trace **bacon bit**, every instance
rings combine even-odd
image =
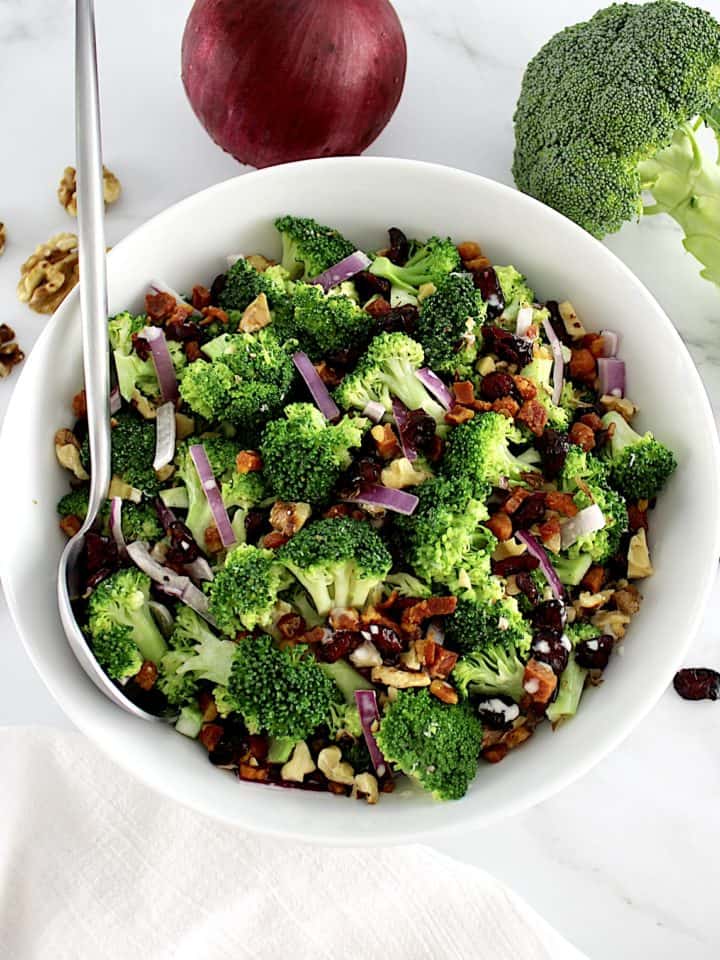
[[[481,755],[485,761],[493,764],[501,762],[506,756],[508,752],[508,747],[503,743],[498,743],[482,750]]]
[[[238,769],[238,776],[242,779],[252,781],[266,781],[269,776],[269,771],[265,767],[255,766],[245,762],[240,762]]]
[[[328,791],[336,795],[347,795],[348,793],[349,787],[345,785],[331,781],[327,781],[327,787]]]
[[[429,462],[434,463],[439,461],[444,454],[445,448],[445,442],[442,437],[436,434],[426,448],[426,457]]]
[[[466,241],[458,244],[456,248],[460,257],[464,261],[471,261],[482,256],[482,250],[478,243],[471,241]]]
[[[492,265],[491,261],[487,257],[479,256],[469,260],[463,261],[465,268],[474,274],[479,271],[483,270]]]
[[[515,487],[510,489],[510,493],[503,506],[504,511],[508,514],[513,514],[519,507],[524,500],[530,495],[528,491],[521,487]]]
[[[595,378],[597,374],[597,367],[595,358],[589,349],[585,348],[571,349],[571,358],[569,366],[571,379],[586,383],[592,382]]]
[[[421,662],[424,662],[432,678],[444,679],[450,674],[458,660],[459,654],[448,650],[430,640],[425,640],[419,643],[422,647],[422,651]]]
[[[78,419],[84,419],[87,415],[86,391],[83,389],[76,394],[75,394],[72,400],[72,408],[74,416]]]
[[[517,415],[517,420],[526,424],[533,434],[537,436],[541,436],[548,419],[548,415],[547,411],[537,399],[526,400]]]
[[[264,536],[262,540],[262,546],[266,549],[273,550],[278,549],[283,546],[289,541],[290,537],[277,531],[272,531]]]
[[[216,321],[223,325],[227,325],[229,318],[227,312],[218,307],[214,306],[206,306],[201,311],[204,319],[199,323],[202,327],[210,325]]]
[[[519,375],[513,376],[513,381],[523,400],[531,400],[536,398],[537,394],[537,389],[534,383],[529,379]]]
[[[392,459],[401,455],[401,449],[397,437],[391,424],[377,424],[371,429],[371,433],[378,455],[384,459]]]
[[[548,703],[557,686],[557,678],[551,667],[546,663],[531,658],[526,665],[523,678],[523,688],[530,697],[533,704],[544,705]]]
[[[509,540],[512,536],[513,532],[513,527],[511,519],[505,511],[499,511],[492,515],[485,525],[494,535],[501,542]]]
[[[204,533],[204,542],[207,552],[212,553],[218,553],[224,548],[217,528],[215,524],[210,524],[206,529]]]
[[[401,628],[411,630],[422,621],[431,617],[449,615],[455,611],[457,604],[457,597],[448,596],[446,597],[431,597],[418,602],[404,610],[401,619]]]
[[[320,626],[316,626],[295,638],[296,642],[301,642],[308,645],[312,645],[320,643],[325,639],[326,633],[325,629]]]
[[[59,526],[66,536],[70,539],[78,533],[82,525],[81,519],[74,515],[67,515],[59,521]]]
[[[189,340],[184,343],[184,351],[189,363],[192,363],[202,358],[202,353],[199,342],[195,340]]]
[[[474,399],[471,404],[467,404],[471,409],[477,412],[489,412],[492,408],[492,402],[480,399]]]
[[[455,382],[452,386],[452,389],[456,402],[460,404],[472,404],[475,398],[474,395],[474,386],[472,382],[467,380]]]
[[[561,531],[560,524],[557,518],[553,517],[538,525],[538,531],[544,544],[550,547],[553,552],[559,552]],[[557,549],[554,548],[557,543]]]
[[[399,599],[399,594],[397,590],[393,589],[389,596],[384,600],[377,603],[376,608],[381,611],[391,610],[396,604]]]
[[[549,491],[546,495],[546,505],[549,510],[553,510],[566,517],[572,517],[576,516],[578,512],[578,508],[573,499],[572,495],[558,491]]]
[[[171,294],[164,292],[159,292],[155,294],[150,293],[145,296],[145,308],[148,318],[153,325],[158,325],[164,320],[171,316],[177,305],[177,301]]]
[[[332,367],[330,367],[324,360],[316,364],[314,364],[316,371],[325,385],[329,387],[335,387],[339,385],[343,377]]]
[[[254,472],[258,472],[262,470],[263,466],[262,460],[259,452],[252,450],[241,450],[236,457],[236,467],[238,473],[243,474]]]
[[[278,631],[284,639],[291,639],[303,634],[307,631],[307,625],[303,617],[295,613],[288,613],[279,618],[276,625]]]
[[[456,405],[449,411],[445,415],[444,419],[446,423],[453,425],[458,425],[474,418],[475,414],[474,410],[467,407]]]
[[[210,305],[211,301],[211,294],[209,289],[201,285],[195,285],[192,289],[191,301],[194,308],[200,310]]]
[[[648,520],[647,511],[640,508],[638,504],[628,504],[628,510],[629,528],[633,533],[642,528],[647,532],[649,527]]]
[[[448,704],[457,704],[459,700],[458,694],[454,687],[445,681],[440,679],[435,679],[430,683],[429,690],[430,694],[434,696],[442,702]]]
[[[505,416],[512,420],[517,416],[521,408],[519,404],[512,397],[506,396],[494,400],[491,405],[491,411]]]
[[[604,345],[604,339],[599,333],[586,333],[580,341],[581,347],[587,349],[595,359],[603,355]]]
[[[593,432],[597,432],[602,429],[602,422],[599,416],[595,412],[591,412],[580,417],[580,422],[590,428]]]
[[[577,422],[572,425],[568,435],[571,442],[582,448],[584,451],[589,452],[595,448],[595,436],[593,430],[588,426],[581,422]]]
[[[215,720],[218,714],[214,698],[208,690],[202,690],[198,697],[198,706],[202,714],[203,722],[211,722]]]
[[[581,581],[581,585],[592,594],[599,593],[606,581],[607,577],[606,569],[599,565],[592,565],[589,569]]]
[[[349,517],[353,519],[363,521],[367,519],[366,515],[360,508],[354,507],[350,504],[342,503],[333,505],[324,512],[323,517],[332,519],[340,517]]]
[[[381,297],[379,297],[365,305],[364,309],[371,317],[378,319],[388,314],[391,310],[391,306],[389,302]]]
[[[203,725],[198,739],[209,752],[213,752],[224,733],[224,729],[222,725],[210,722]]]

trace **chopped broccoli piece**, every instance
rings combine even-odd
[[[262,473],[255,471],[246,473],[233,472],[229,480],[222,481],[221,492],[224,505],[231,515],[233,529],[239,542],[245,542],[246,536],[245,519],[250,509],[264,501],[267,495],[265,481]]]
[[[157,684],[158,688],[166,697],[169,703],[176,706],[183,706],[197,701],[198,689],[197,679],[190,673],[178,673],[178,670],[188,661],[188,651],[184,649],[170,649],[160,660]]]
[[[389,280],[393,286],[412,293],[416,295],[420,286],[426,283],[440,284],[449,273],[460,269],[461,265],[460,254],[450,238],[443,239],[436,237],[431,237],[415,250],[404,266],[398,266],[384,256],[376,256],[368,271],[374,275]]]
[[[497,646],[508,650],[517,650],[522,657],[529,652],[532,636],[530,627],[521,614],[514,598],[505,598],[494,602],[471,599],[459,599],[455,612],[446,621],[446,641],[449,646],[464,654],[472,651],[483,650]]]
[[[519,459],[509,451],[509,443],[522,441],[522,436],[509,418],[493,412],[487,412],[455,427],[450,436],[442,467],[444,475],[453,481],[465,479],[470,482],[477,496],[486,497],[488,485],[497,487],[506,479],[519,484],[523,484],[523,474],[534,472],[537,468],[525,461]]]
[[[482,725],[467,704],[445,705],[425,690],[414,692],[401,689],[396,699],[388,704],[377,735],[377,742],[386,759],[397,766],[402,772],[418,781],[422,787],[441,800],[461,799],[476,774],[482,739]]]
[[[132,339],[134,334],[139,334],[147,325],[147,318],[145,314],[133,315],[126,311],[111,318],[108,322],[108,332],[117,373],[119,391],[124,400],[130,402],[136,390],[154,400],[159,400],[161,393],[154,363],[150,356],[143,360],[137,353]],[[177,376],[186,365],[187,360],[182,343],[175,341],[168,341],[168,347]]]
[[[173,650],[187,650],[200,643],[204,640],[210,640],[215,638],[215,634],[207,622],[188,606],[180,605],[174,621],[173,630],[168,641]]]
[[[592,564],[593,561],[590,553],[584,553],[578,552],[571,557],[562,555],[558,556],[552,555],[551,560],[552,564],[560,580],[564,585],[571,586],[575,586],[579,585]]]
[[[560,476],[560,487],[566,492],[573,493],[576,505],[582,509],[596,502],[605,517],[605,526],[600,530],[581,536],[567,551],[568,559],[572,560],[586,553],[594,563],[604,563],[617,553],[623,535],[628,528],[628,514],[624,499],[607,485],[607,468],[603,462],[575,446],[571,446]],[[574,576],[572,567],[561,568],[560,578]]]
[[[515,649],[507,649],[500,644],[469,652],[457,662],[452,674],[453,680],[463,695],[484,696],[506,695],[518,702],[522,699],[525,664]]]
[[[226,311],[244,311],[262,292],[266,295],[271,311],[278,310],[283,314],[289,307],[289,300],[285,283],[289,278],[289,274],[279,266],[260,272],[247,260],[241,256],[225,273],[224,284],[218,298],[219,306]]]
[[[337,738],[343,735],[355,738],[362,738],[362,727],[359,712],[354,694],[356,690],[366,690],[373,689],[373,684],[368,681],[346,661],[341,659],[331,663],[321,663],[320,667],[326,675],[336,686],[336,696],[331,706],[330,715],[327,723],[332,737]]]
[[[59,500],[56,508],[57,512],[60,517],[74,516],[83,521],[87,514],[89,491],[89,487],[81,487],[64,494]]]
[[[205,680],[221,686],[227,686],[229,681],[234,659],[238,646],[234,641],[219,638],[211,630],[206,630],[198,639],[194,645],[185,650],[173,651],[184,656],[185,660],[176,667],[176,674],[189,676],[196,680]]]
[[[293,280],[315,278],[324,271],[353,253],[356,248],[335,229],[319,224],[314,219],[286,215],[275,220],[275,226],[281,235],[282,243],[282,264]]]
[[[175,725],[176,732],[195,740],[199,735],[201,731],[203,722],[203,713],[197,705],[193,704],[189,704],[182,707]]]
[[[652,433],[638,434],[619,413],[610,411],[602,419],[604,428],[615,427],[606,450],[610,474],[610,483],[625,496],[632,500],[643,499],[651,499],[658,494],[677,466],[677,462],[671,450],[653,437]]]
[[[247,544],[240,544],[228,552],[224,566],[217,571],[213,580],[206,585],[211,612],[220,629],[227,634],[234,637],[240,631],[270,626],[279,593],[290,585],[291,579],[274,552]]]
[[[401,597],[418,598],[427,598],[432,595],[432,591],[429,585],[407,572],[398,572],[390,574],[386,577],[384,582],[387,590],[390,594],[394,589]]]
[[[154,496],[159,489],[160,483],[153,468],[155,453],[155,425],[129,410],[123,410],[113,415],[113,427],[111,433],[111,463],[113,474],[132,487],[140,490],[148,496]],[[90,460],[88,438],[82,444],[81,458],[84,465],[89,468]]]
[[[512,327],[511,333],[515,331],[515,322],[520,309],[524,304],[531,305],[535,298],[534,292],[528,285],[525,277],[512,265],[506,266],[495,266],[494,268],[503,296],[505,306],[499,320],[500,324],[508,328]]]
[[[434,371],[464,377],[471,376],[478,353],[476,332],[484,319],[486,307],[475,287],[471,273],[450,273],[438,286],[436,292],[425,298],[420,307],[417,337],[423,348],[426,362]]]
[[[131,665],[135,664],[139,654],[141,666],[143,660],[159,663],[167,648],[155,622],[148,604],[150,585],[150,578],[137,569],[122,569],[103,580],[95,587],[88,601],[88,626],[93,647],[98,649],[98,659],[111,676],[128,676]],[[105,662],[100,660],[101,655],[106,658]],[[133,654],[130,640],[135,649]]]
[[[283,319],[275,324],[274,328],[283,338],[296,340],[301,348],[314,360],[319,360],[333,352],[354,348],[363,348],[375,331],[375,322],[372,316],[360,307],[356,301],[345,294],[343,290],[335,288],[326,295],[321,286],[302,283],[297,283],[294,288],[292,298],[292,308]],[[350,286],[354,293],[354,287],[344,284],[343,288]]]
[[[133,629],[127,626],[117,625],[96,633],[91,638],[91,644],[95,657],[111,679],[122,680],[136,675],[142,666],[144,659],[133,637]]]
[[[157,512],[152,504],[145,502],[138,504],[126,501],[122,505],[121,519],[122,531],[126,541],[131,542],[138,540],[145,541],[152,543],[164,537],[164,531],[158,517]]]
[[[546,716],[554,725],[575,715],[583,692],[588,671],[577,664],[575,660],[574,652],[571,652],[565,669],[559,678],[557,698],[546,708]],[[574,650],[578,643],[599,636],[600,632],[597,628],[588,623],[573,623],[566,628],[565,635],[570,642]]]

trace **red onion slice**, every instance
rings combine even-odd
[[[198,316],[202,316],[199,310],[193,307],[193,305],[184,299],[182,297],[176,290],[160,280],[154,279],[150,281],[150,287],[153,292],[158,293],[166,293],[174,297],[179,304],[189,307],[192,311],[192,315]]]
[[[593,504],[581,510],[572,518],[561,525],[561,548],[565,549],[575,543],[579,537],[603,529],[606,523],[604,514],[597,504]]]
[[[227,510],[223,502],[220,490],[214,475],[205,449],[202,444],[194,444],[189,447],[189,452],[194,464],[204,491],[223,546],[228,548],[237,542]]]
[[[422,368],[417,370],[415,375],[446,410],[450,410],[454,404],[453,398],[447,387],[437,374],[428,368]]]
[[[304,381],[316,405],[323,415],[330,421],[334,420],[340,416],[340,411],[308,356],[303,352],[298,351],[293,356],[293,362]]]
[[[371,262],[370,258],[362,251],[357,250],[329,268],[309,282],[323,287],[325,292],[354,276],[358,273],[367,269]]]
[[[193,579],[200,582],[204,581],[208,582],[214,580],[214,574],[206,558],[199,556],[192,563],[183,565]]]
[[[398,429],[399,440],[403,455],[408,460],[412,462],[416,459],[418,455],[417,451],[408,437],[408,433],[409,409],[398,399],[393,397],[392,404],[393,415]]]
[[[610,395],[620,398],[625,395],[626,381],[625,362],[614,357],[602,357],[597,360],[598,365],[599,387],[601,395]]]
[[[553,382],[552,403],[558,404],[562,393],[564,369],[564,362],[561,342],[554,330],[549,319],[543,319],[543,326],[549,341],[553,355],[554,360],[553,369]]]
[[[405,491],[386,487],[380,484],[369,483],[363,485],[355,495],[345,498],[345,502],[355,502],[382,507],[388,510],[408,516],[413,514],[419,502],[418,497]]]
[[[111,535],[116,545],[121,558],[126,559],[128,555],[127,547],[122,528],[122,498],[118,497],[112,497],[110,504],[109,525]]]
[[[164,566],[152,557],[146,543],[136,541],[128,545],[127,550],[130,557],[136,565],[154,581],[162,592],[181,601],[194,610],[209,623],[214,626],[215,622],[209,611],[208,599],[204,593],[192,583],[189,577],[178,574],[174,571]]]
[[[178,387],[176,374],[164,331],[159,327],[150,326],[145,328],[142,336],[148,341],[160,388],[161,397],[164,402],[175,402],[178,397]]]
[[[374,736],[373,727],[380,722],[380,717],[375,690],[356,690],[354,694],[359,714],[364,737],[372,763],[379,778],[387,773],[387,764]]]
[[[117,385],[111,390],[109,398],[110,413],[113,414],[119,411],[122,404],[122,400],[119,388]]]
[[[375,423],[379,423],[384,416],[386,411],[384,405],[376,401],[369,401],[361,414]]]
[[[520,337],[525,337],[529,329],[532,325],[533,319],[533,310],[531,306],[525,305],[520,308],[517,315],[515,336]]]
[[[525,544],[529,553],[538,559],[540,568],[543,574],[546,578],[556,599],[561,603],[565,603],[565,591],[561,582],[545,550],[535,538],[529,532],[522,530],[518,530],[515,535],[518,540]]]
[[[175,454],[176,436],[175,404],[171,402],[165,402],[157,409],[156,420],[156,446],[153,467],[156,471],[172,462]]]
[[[601,330],[601,336],[603,340],[603,357],[615,357],[617,354],[619,346],[619,335],[617,332],[609,330]]]

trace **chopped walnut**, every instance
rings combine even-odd
[[[368,772],[355,775],[351,796],[354,798],[359,797],[364,797],[368,804],[376,804],[379,798],[378,783],[374,775]]]
[[[13,329],[6,324],[0,324],[0,379],[9,375],[14,367],[18,365],[24,358],[24,354],[15,340],[15,333]]]
[[[157,409],[153,403],[135,387],[131,396],[130,401],[132,405],[143,418],[147,420],[154,420],[157,416]]]
[[[654,572],[650,558],[645,529],[641,526],[630,540],[628,551],[628,560],[627,575],[629,579],[642,579],[653,575]]]
[[[267,259],[266,257],[260,254],[251,254],[244,259],[256,270],[261,273],[268,269],[268,267],[275,265],[276,261]]]
[[[599,629],[602,634],[609,634],[618,640],[623,638],[625,634],[627,626],[630,622],[631,617],[627,614],[619,610],[610,610],[597,613],[591,620],[592,624]]]
[[[336,746],[330,746],[321,750],[318,756],[317,763],[319,769],[325,775],[330,782],[353,786],[355,777],[354,771],[351,765],[347,762],[342,760],[342,754],[340,748]]]
[[[575,606],[578,611],[596,610],[606,605],[613,595],[613,590],[605,590],[594,593],[587,591],[581,592]]]
[[[420,687],[429,686],[431,682],[429,675],[423,672],[418,672],[414,673],[389,666],[377,666],[372,669],[371,680],[375,683],[381,683],[387,686],[402,689],[413,687]]]
[[[269,521],[273,529],[290,538],[303,527],[311,515],[311,507],[308,503],[300,502],[292,502],[276,501],[270,511]]]
[[[610,395],[604,395],[600,398],[600,402],[606,411],[612,411],[617,412],[628,422],[632,419],[637,412],[638,408],[632,401],[627,398],[620,398]]]
[[[133,487],[115,475],[112,477],[108,492],[108,499],[116,497],[136,503],[140,503],[142,499],[142,491]]]
[[[295,782],[302,782],[305,776],[313,772],[316,768],[311,756],[310,751],[305,741],[300,741],[296,744],[290,759],[281,767],[281,776],[283,780]]]
[[[416,465],[405,457],[400,457],[391,461],[389,465],[381,471],[381,482],[385,487],[400,489],[421,484],[432,476],[431,472]]]
[[[492,560],[499,561],[515,556],[518,556],[526,552],[526,545],[517,541],[514,537],[510,539],[499,543],[492,556]]]
[[[0,256],[4,251],[6,240],[6,232],[4,223],[0,222]]]
[[[46,244],[40,245],[21,267],[21,278],[17,287],[17,297],[38,313],[47,314],[54,312],[76,284],[79,278],[78,250],[76,234],[60,233],[51,238]]]
[[[563,301],[557,306],[566,331],[569,336],[574,339],[579,339],[587,334],[582,323],[577,316],[573,306],[569,301]]]
[[[68,165],[65,169],[57,191],[58,198],[61,204],[71,216],[77,216],[77,194],[76,171],[74,167]],[[119,197],[121,190],[120,181],[107,167],[103,166],[103,193],[106,207],[116,202]]]
[[[448,704],[457,704],[459,700],[458,693],[452,685],[441,679],[434,679],[431,683],[429,689],[430,694],[438,699],[442,702]]]
[[[170,479],[174,474],[176,470],[175,466],[171,464],[166,464],[155,471],[158,480],[163,483]]]
[[[613,598],[615,604],[618,610],[625,614],[632,616],[639,611],[641,603],[641,597],[637,589],[633,585],[628,585],[615,591]]]
[[[390,424],[378,424],[373,426],[370,432],[376,447],[379,456],[385,459],[389,459],[399,455],[401,451],[398,440],[394,431]]]
[[[431,281],[420,285],[418,289],[417,299],[419,303],[436,292],[437,290],[436,286]]]
[[[268,301],[265,293],[260,293],[247,307],[242,315],[239,326],[240,330],[245,333],[253,333],[269,325],[271,321],[271,316]]]
[[[56,457],[61,465],[72,472],[77,479],[88,480],[89,476],[82,464],[80,453],[81,445],[71,430],[65,428],[57,431],[54,440]]]

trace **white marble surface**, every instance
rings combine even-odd
[[[710,960],[720,952],[720,914],[716,907],[719,872],[716,848],[720,830],[720,706],[685,704],[670,691],[624,745],[576,785],[532,811],[495,828],[441,843],[442,850],[488,869],[510,884],[592,959]],[[563,25],[592,13],[599,5],[591,0],[555,0],[541,5],[525,0],[396,0],[410,46],[406,94],[390,126],[372,147],[370,153],[421,158],[458,166],[511,183],[512,113],[524,64],[541,43]],[[106,160],[123,181],[124,195],[107,219],[111,243],[171,202],[242,170],[210,142],[189,110],[179,79],[179,40],[190,0],[97,0],[103,95]],[[45,320],[17,302],[14,291],[19,265],[37,243],[74,224],[56,202],[54,190],[64,165],[73,162],[72,0],[0,0],[0,102],[1,106],[0,219],[7,225],[8,245],[0,263],[0,319],[14,326],[26,351],[30,349]],[[629,226],[608,242],[655,293],[681,331],[700,369],[716,410],[720,405],[720,292],[698,278],[695,262],[683,253],[674,226],[659,219]],[[0,595],[0,724],[68,724],[27,661]],[[718,591],[688,660],[697,665],[718,665],[717,630],[720,596]],[[8,403],[14,378],[0,382],[0,416]],[[720,18],[720,0],[704,3]]]

